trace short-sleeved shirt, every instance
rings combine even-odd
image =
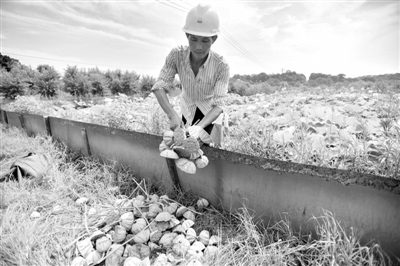
[[[199,69],[197,76],[195,76],[190,63],[190,53],[189,46],[178,46],[171,51],[168,55],[158,78],[151,91],[162,89],[172,88],[176,73],[178,73],[182,87],[182,92],[180,96],[180,102],[182,114],[189,123],[196,123],[193,119],[197,107],[205,116],[214,107],[220,107],[223,111],[224,103],[224,98],[226,97],[228,90],[229,77],[230,73],[228,64],[223,57],[210,50],[207,60]]]

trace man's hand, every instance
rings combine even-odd
[[[196,138],[196,140],[199,136],[199,134],[202,129],[200,126],[198,126],[194,125],[196,126],[191,126],[188,128],[189,134],[190,136]]]
[[[170,117],[169,116],[170,124],[170,128],[171,130],[175,130],[176,128],[181,126],[183,122],[182,121],[181,119],[176,112]]]

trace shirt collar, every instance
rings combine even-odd
[[[210,49],[209,52],[209,53],[207,58],[205,62],[202,66],[202,67],[206,68],[204,67],[208,67],[207,66],[211,60],[211,58],[213,53]],[[190,65],[190,50],[188,45],[188,47],[187,54],[185,59],[186,63]]]

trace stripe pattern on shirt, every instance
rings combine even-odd
[[[228,64],[223,57],[210,50],[207,60],[199,70],[197,76],[195,76],[190,64],[190,51],[188,46],[178,46],[171,51],[168,55],[158,78],[151,91],[160,89],[164,89],[168,92],[173,86],[175,75],[178,74],[182,85],[182,92],[180,96],[180,102],[182,114],[190,124],[197,121],[192,121],[197,107],[205,116],[214,107],[219,107],[223,110],[225,105],[224,100],[227,94],[228,90],[229,77],[230,73]]]

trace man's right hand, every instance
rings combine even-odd
[[[175,114],[172,115],[172,117],[169,117],[170,123],[170,128],[171,130],[175,130],[176,128],[181,126],[183,124],[182,119],[178,116],[179,115],[175,113]]]

